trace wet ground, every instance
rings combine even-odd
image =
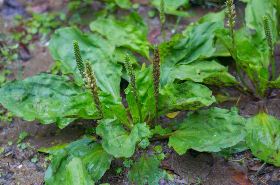
[[[48,156],[37,151],[38,148],[52,146],[58,144],[70,142],[80,137],[86,132],[90,122],[78,121],[61,130],[54,125],[42,125],[36,122],[27,122],[17,118],[13,118],[11,122],[0,122],[0,185],[11,185],[15,184],[26,185],[38,185],[43,183],[44,172],[49,162]],[[167,141],[158,141],[153,144],[161,144],[167,157],[162,163],[161,167],[174,176],[174,181],[162,181],[161,184],[226,185],[248,185],[252,184],[269,185],[280,185],[280,169],[264,163],[253,157],[249,151],[242,152],[226,159],[214,154],[202,153],[191,151],[184,155],[180,156],[167,147]],[[7,1],[0,0],[0,6],[1,22],[8,27],[8,23],[12,16],[17,13],[24,15],[31,11],[43,12],[56,10],[63,6],[64,1],[46,0],[31,0],[27,1],[21,0],[16,1],[14,0]],[[16,62],[10,66],[13,72],[11,79],[16,77],[20,71],[23,78],[42,72],[49,70],[53,62],[45,45],[36,41],[34,49],[30,50],[28,60],[24,61],[18,61],[24,69],[20,70]],[[261,101],[245,96],[240,97],[240,93],[236,91],[229,91],[240,101],[227,102],[222,105],[226,107],[237,105],[240,109],[242,115],[249,116],[256,114],[261,106],[265,104],[269,113],[280,118],[280,99],[279,92],[274,92],[275,96],[265,101]],[[107,172],[101,181],[112,184],[128,184],[126,173],[117,174],[114,169],[120,167],[121,161],[116,161],[112,164],[113,168]],[[152,42],[158,42],[159,28],[159,22],[157,18],[150,19],[144,16],[149,25],[150,34],[148,39]],[[181,30],[190,22],[209,11],[213,11],[213,9],[204,9],[195,7],[192,11],[196,13],[194,17],[182,20],[176,30]],[[141,15],[145,15],[149,8],[140,5],[139,12]],[[23,131],[29,134],[24,140],[19,142],[19,136]],[[169,26],[173,25],[176,20],[173,16],[167,19],[171,22]],[[8,31],[2,26],[1,32]],[[146,1],[138,1],[145,5]]]

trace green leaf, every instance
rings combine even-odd
[[[164,6],[164,11],[167,15],[168,14],[179,16],[187,16],[190,14],[183,10],[179,10],[180,7],[188,7],[189,5],[189,0],[164,0],[165,8]],[[160,9],[160,1],[162,0],[152,0],[151,2],[153,6],[155,6],[159,11]]]
[[[203,85],[188,81],[183,83],[177,84],[174,83],[166,85],[163,89],[160,90],[159,105],[159,109],[162,115],[163,114],[164,114],[172,112],[179,110],[196,110],[202,107],[208,106],[215,102],[215,99],[210,89]]]
[[[141,111],[143,120],[148,121],[153,119],[155,115],[155,111],[154,113],[155,107],[154,88],[153,83],[152,72],[151,68],[146,68],[144,65],[141,70],[135,72],[136,80],[136,86],[140,104],[141,108]],[[125,89],[127,104],[128,102],[129,109],[132,116],[134,122],[136,123],[140,121],[137,104],[135,100],[135,99],[131,85],[130,84],[126,90]]]
[[[115,0],[116,4],[120,7],[124,9],[129,9],[130,8],[132,4],[131,4],[130,0]]]
[[[264,161],[272,164],[279,167],[280,165],[280,157],[279,153],[280,147],[280,120],[279,120],[272,116],[268,115],[265,113],[259,113],[259,114],[249,119],[246,125],[247,132],[246,141],[246,142],[248,146],[251,150],[253,154],[254,155]]]
[[[147,26],[139,15],[135,13],[133,13],[128,16],[122,17],[121,19],[117,19],[112,16],[106,18],[102,17],[99,18],[90,24],[90,28],[91,30],[100,34],[107,38],[113,44],[118,47],[122,47],[127,48],[135,52],[139,53],[149,59],[149,47],[150,45],[147,39],[148,30]]]
[[[163,136],[167,134],[169,134],[173,131],[169,128],[163,128],[159,125],[156,125],[151,131],[153,135],[158,135]]]
[[[38,151],[43,153],[52,154],[64,148],[70,144],[64,143],[66,144],[61,144],[45,148],[46,147],[42,147],[38,149]]]
[[[61,63],[62,72],[65,74],[73,74],[75,80],[79,85],[83,84],[83,80],[76,65],[72,44],[73,40],[78,41],[80,48],[82,57],[84,61],[88,59],[91,63],[97,79],[97,84],[101,90],[112,95],[114,98],[118,99],[120,92],[120,86],[121,74],[122,66],[113,61],[113,54],[115,49],[113,45],[101,36],[97,34],[89,33],[82,33],[79,29],[75,28],[62,28],[57,30],[52,36],[49,46],[50,51],[53,58]],[[64,43],[67,41],[69,43]]]
[[[161,61],[161,84],[164,85],[174,80],[174,77],[171,76],[172,71],[176,66],[189,64],[195,61],[200,60],[198,61],[204,60],[214,55],[216,51],[214,44],[214,39],[215,35],[214,32],[219,29],[223,28],[223,20],[218,22],[205,22],[194,24],[190,26],[184,31],[183,35],[176,35],[168,42],[164,43],[160,45]]]
[[[101,102],[103,111],[104,113],[104,117],[107,118],[116,118],[123,123],[128,124],[129,122],[127,116],[127,112],[123,104],[122,103],[121,97],[119,97],[116,99],[114,99],[111,95],[107,93],[101,92],[100,95]]]
[[[183,81],[184,80],[189,80],[195,82],[203,83],[206,84],[222,86],[230,86],[238,84],[238,83],[234,77],[229,73],[227,67],[224,66],[213,60],[214,61],[202,61],[194,62],[190,64],[182,65],[177,65],[172,71],[170,75],[171,76],[170,78],[178,79]]]
[[[135,163],[133,165],[131,169],[128,174],[128,177],[131,182],[131,183],[135,183],[138,185],[144,185],[148,184],[149,185],[157,185],[159,184],[159,180],[164,177],[164,173],[162,169],[159,168],[160,162],[155,156],[141,156],[141,158]]]
[[[246,140],[242,141],[231,147],[227,148],[224,149],[217,153],[215,154],[225,157],[230,157],[234,154],[242,152],[246,150],[248,150],[248,146],[247,146],[245,141]]]
[[[280,75],[276,80],[272,81],[269,82],[269,87],[274,88],[280,88]]]
[[[227,148],[235,145],[244,139],[245,135],[245,130],[244,119],[238,115],[237,109],[228,110],[224,109],[216,108],[210,108],[212,109],[198,111],[191,114],[183,121],[179,129],[173,133],[169,140],[169,146],[172,146],[179,155],[183,154],[189,149],[193,149],[202,152],[218,152],[225,148]]]
[[[105,151],[117,158],[121,157],[125,157],[127,158],[131,157],[134,153],[136,144],[144,138],[149,137],[150,137],[151,133],[148,127],[145,123],[139,123],[135,125],[132,129],[130,133],[126,131],[122,124],[116,119],[105,119],[100,121],[98,127],[97,125],[96,131],[97,135],[101,136],[102,137],[102,141],[101,142],[103,147]]]
[[[270,56],[269,52],[269,48],[268,48],[265,40],[259,40],[258,38],[254,37],[245,29],[241,29],[235,32],[236,41],[237,55],[238,60],[237,61],[240,67],[245,71],[249,78],[253,81],[257,88],[258,94],[259,92],[262,96],[266,90],[268,85],[269,75],[269,56]],[[230,35],[229,30],[223,29],[219,29],[221,30],[216,31],[216,35],[219,40],[223,43],[225,47],[229,50],[232,48],[231,43],[232,41]]]
[[[64,127],[76,118],[93,119],[98,118],[98,112],[97,112],[90,93],[84,91],[78,86],[71,82],[68,78],[50,74],[40,74],[21,81],[15,81],[5,84],[0,90],[0,103],[15,115],[29,121],[37,120],[43,124],[56,123],[60,128]]]
[[[277,35],[277,30],[276,25],[277,21],[276,10],[275,10],[273,5],[273,1],[266,1],[246,0],[247,4],[245,11],[245,19],[247,28],[252,29],[257,31],[256,34],[261,38],[265,38],[265,34],[263,24],[263,17],[267,15],[271,23],[272,32],[273,34],[273,39],[275,43]]]
[[[46,172],[45,177],[45,181],[46,185],[59,185],[63,184],[72,185],[85,185],[92,184],[100,179],[109,168],[113,157],[105,152],[100,144],[95,143],[91,138],[85,138],[74,142],[70,144],[66,147],[60,150],[55,152],[51,163]]]
[[[93,184],[93,181],[92,181],[83,164],[81,159],[79,158],[74,157],[70,159],[70,160],[66,165],[65,163],[65,167],[64,171],[65,179],[61,182],[60,183],[72,185],[89,185]],[[58,183],[56,182],[51,182],[52,185]],[[47,182],[46,184],[48,184]],[[62,177],[63,179],[63,176]]]

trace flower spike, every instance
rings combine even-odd
[[[91,90],[91,94],[92,94],[95,105],[102,119],[103,115],[103,112],[101,102],[99,98],[98,87],[96,82],[96,78],[91,66],[89,62],[87,61],[85,62],[84,77],[85,75],[84,82],[87,89]]]
[[[159,93],[160,77],[160,54],[159,50],[157,46],[156,45],[154,50],[153,65],[153,75],[154,89],[155,105],[155,111],[156,119],[158,118],[159,100]]]
[[[276,76],[276,66],[274,56],[274,49],[272,35],[271,26],[270,28],[269,20],[267,16],[264,16],[263,19],[264,30],[266,38],[270,53],[270,59],[272,75],[272,80],[275,80]]]
[[[144,121],[142,119],[141,105],[140,104],[138,93],[137,94],[136,79],[135,74],[132,64],[131,64],[129,55],[127,54],[125,57],[125,67],[129,77],[131,86],[132,87],[133,95],[134,95],[138,110],[139,118],[140,118],[140,122]]]
[[[73,43],[74,53],[76,61],[77,66],[82,77],[83,78],[85,78],[84,73],[84,65],[81,55],[79,45],[77,41],[74,41]]]

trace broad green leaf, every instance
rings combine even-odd
[[[95,143],[91,138],[85,138],[69,144],[68,146],[54,153],[52,161],[46,172],[45,177],[45,181],[46,185],[59,185],[63,184],[72,185],[85,185],[92,184],[100,179],[109,168],[113,157],[105,152],[100,144]]]
[[[225,148],[227,148],[235,145],[244,139],[245,135],[245,129],[244,120],[238,113],[236,109],[229,110],[217,108],[210,108],[212,109],[198,111],[191,114],[183,121],[179,129],[175,131],[169,139],[169,146],[173,147],[177,153],[181,155],[185,153],[189,149],[193,149],[202,152],[218,152]]]
[[[188,7],[189,5],[189,0],[164,0],[165,8],[164,6],[164,11],[167,15],[168,14],[179,16],[187,16],[190,14],[185,11],[187,10],[181,10],[178,8],[183,7]],[[161,0],[152,0],[151,2],[153,6],[154,6],[159,10],[160,10],[160,6]]]
[[[105,37],[112,43],[117,47],[122,47],[127,48],[135,52],[139,53],[149,59],[149,43],[147,39],[148,30],[146,25],[138,14],[133,13],[128,16],[124,17],[121,19],[117,19],[112,16],[105,18],[101,17],[94,21],[90,24],[90,28],[93,32],[97,32]]]
[[[145,123],[139,123],[135,125],[132,129],[130,133],[128,132],[118,120],[114,119],[105,119],[100,121],[98,127],[97,125],[96,131],[97,135],[98,135],[102,137],[102,141],[101,142],[103,147],[105,151],[117,158],[121,157],[125,157],[127,158],[131,157],[134,153],[136,144],[144,138],[150,137],[151,133],[148,127]]]
[[[131,3],[130,0],[115,0],[116,4],[120,7],[125,9],[129,9],[131,7]]]
[[[176,35],[168,42],[164,43],[160,45],[161,61],[161,84],[164,85],[169,82],[173,80],[173,78],[170,74],[174,68],[178,65],[186,65],[198,60],[204,60],[214,55],[216,50],[214,46],[214,36],[215,36],[214,32],[219,29],[223,27],[223,21],[219,21],[217,22],[204,22],[193,25],[189,27],[184,31],[183,35]]]
[[[24,120],[31,121],[36,120],[44,124],[55,123],[61,128],[65,127],[65,126],[76,118],[93,119],[98,118],[98,112],[97,112],[90,93],[85,91],[65,77],[49,74],[40,74],[21,81],[15,81],[5,84],[0,90],[0,103],[15,115],[24,119]]]
[[[154,90],[153,83],[152,72],[151,68],[146,68],[144,65],[141,70],[137,71],[136,72],[136,86],[140,104],[141,104],[141,109],[142,117],[143,121],[148,121],[154,118],[155,114],[154,109],[155,111],[155,105]],[[133,93],[131,85],[129,85],[127,89],[125,91],[126,95],[126,99],[129,107],[130,112],[132,115],[133,121],[136,123],[140,121],[137,104]]]
[[[246,142],[248,146],[251,150],[253,154],[254,155],[264,161],[272,164],[279,167],[280,165],[280,157],[279,153],[280,147],[280,120],[279,120],[272,116],[268,115],[265,113],[260,113],[257,115],[249,119],[247,125],[246,123],[247,133]]]
[[[81,159],[79,158],[74,157],[70,159],[70,160],[65,166],[64,172],[65,178],[64,180],[58,183],[57,184],[61,183],[69,185],[92,185],[93,183],[93,182],[90,177],[83,164]],[[53,184],[52,185],[56,184],[56,182],[53,182],[49,184]],[[61,178],[63,178],[62,176]],[[47,182],[46,184],[48,184]]]
[[[159,109],[162,115],[163,114],[173,112],[179,110],[196,110],[203,107],[208,106],[215,102],[215,99],[210,89],[203,85],[188,81],[183,83],[177,84],[174,83],[166,85],[164,88],[160,90],[159,107]]]
[[[75,81],[82,85],[83,80],[76,65],[75,59],[73,51],[72,44],[73,40],[77,40],[80,46],[81,53],[83,60],[89,60],[91,63],[97,79],[97,83],[101,90],[107,93],[110,93],[114,98],[118,99],[120,92],[120,87],[121,73],[122,67],[118,64],[112,60],[114,50],[114,46],[100,35],[91,33],[82,33],[79,29],[75,28],[61,28],[56,31],[53,35],[50,41],[49,47],[52,57],[57,61],[61,63],[62,72],[65,74],[73,74]]]
[[[158,185],[160,179],[164,178],[164,174],[163,170],[159,168],[160,162],[155,156],[144,156],[146,155],[142,156],[141,157],[138,161],[134,163],[131,169],[128,174],[128,177],[132,184],[133,183],[134,183],[138,185],[144,185],[148,184],[149,185]]]
[[[107,118],[115,118],[115,117],[123,123],[127,124],[129,122],[127,118],[127,113],[125,108],[120,97],[116,99],[114,99],[111,95],[107,93],[101,92],[99,96],[102,104],[102,108],[104,113],[104,117]]]
[[[203,83],[206,84],[222,86],[230,86],[238,84],[238,83],[234,77],[229,73],[227,67],[224,66],[213,60],[214,61],[202,61],[194,62],[189,64],[181,65],[177,65],[171,72],[171,78],[182,80],[189,80],[195,82]]]

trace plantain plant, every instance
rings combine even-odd
[[[168,145],[181,155],[192,149],[202,152],[219,152],[245,142],[247,147],[251,149],[254,155],[268,162],[280,167],[279,148],[279,120],[266,114],[262,113],[252,118],[246,119],[239,115],[238,110],[234,108],[228,110],[210,106],[216,102],[211,90],[205,85],[214,86],[229,86],[242,87],[243,91],[247,91],[242,71],[246,72],[251,80],[257,75],[259,82],[257,92],[264,96],[266,87],[275,87],[279,84],[278,79],[265,80],[261,77],[268,75],[263,69],[267,70],[270,62],[273,49],[270,45],[270,34],[273,46],[275,39],[270,15],[264,14],[268,17],[261,20],[261,27],[258,20],[253,22],[251,17],[247,17],[248,25],[256,30],[254,34],[247,38],[247,30],[234,31],[234,12],[232,0],[227,2],[229,12],[231,12],[230,29],[224,27],[225,12],[210,13],[186,28],[182,34],[175,35],[170,39],[153,48],[147,40],[147,26],[136,13],[116,19],[114,16],[100,17],[89,25],[91,32],[85,33],[76,28],[63,28],[56,31],[51,40],[49,46],[50,52],[56,62],[61,68],[61,75],[43,73],[21,80],[9,82],[0,88],[0,103],[15,115],[29,121],[38,121],[44,124],[54,123],[62,129],[75,121],[92,120],[92,127],[94,131],[91,135],[65,145],[41,150],[52,155],[52,160],[45,174],[45,183],[54,185],[59,184],[69,184],[74,185],[99,183],[102,177],[110,167],[113,160],[118,159],[125,160],[134,160],[128,170],[128,177],[131,183],[143,185],[148,184],[157,184],[166,174],[160,167],[160,163],[163,158],[163,153],[154,147],[154,141],[161,139],[168,139]],[[236,67],[241,70],[237,79],[229,73],[227,68],[220,63],[218,57],[231,57],[236,61]],[[168,124],[162,124],[164,116],[171,117],[181,111],[187,111],[185,115]],[[252,44],[256,46],[260,45],[262,53],[256,48],[257,56],[251,55]],[[133,53],[140,54],[147,63],[138,63]],[[247,11],[251,12],[254,5],[253,1],[247,5]],[[149,49],[154,49],[153,58],[150,59]],[[73,46],[66,42],[73,41]]]

